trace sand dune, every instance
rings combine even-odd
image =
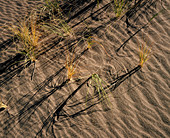
[[[0,46],[0,94],[2,98],[2,102],[9,107],[0,112],[0,137],[6,138],[19,137],[105,137],[127,137],[132,138],[139,137],[168,138],[170,135],[170,113],[169,109],[170,99],[170,63],[169,48],[170,40],[169,9],[169,0],[164,1],[150,0],[152,1],[139,0],[139,5],[135,8],[125,14],[120,18],[116,18],[111,6],[109,0],[101,1],[97,7],[96,2],[90,0],[86,1],[70,0],[68,1],[63,1],[64,5],[62,8],[65,9],[72,7],[67,21],[75,33],[75,37],[70,37],[62,39],[54,36],[45,36],[42,48],[45,52],[40,55],[37,60],[32,81],[31,77],[34,67],[33,63],[29,63],[26,67],[22,62],[16,62],[24,59],[23,55],[19,54],[15,51],[15,41],[11,36],[10,32],[0,28],[1,33]],[[22,18],[44,2],[39,0],[33,1],[25,0],[21,1],[17,0],[1,0],[0,5],[0,26],[3,27],[5,23],[16,23],[18,18]],[[68,82],[66,74],[65,61],[65,49],[60,47],[73,46],[81,38],[82,34],[92,35],[95,40],[94,44],[91,49],[87,49],[87,45],[86,41],[81,41],[76,49],[75,57],[78,57],[78,75],[84,78],[74,82]],[[100,102],[96,95],[92,96],[94,90],[90,85],[90,74],[98,73],[102,79],[106,82],[109,87],[106,91],[108,93],[109,101]],[[141,69],[138,65],[139,61],[138,53],[139,44],[145,44],[151,47],[152,51],[149,59]],[[149,22],[156,13],[159,14]]]

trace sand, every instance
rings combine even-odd
[[[44,3],[39,0],[0,0],[0,29],[1,33],[0,42],[0,91],[1,101],[8,106],[6,109],[0,111],[0,137],[6,138],[37,137],[49,138],[56,137],[99,137],[103,138],[112,137],[127,137],[132,138],[141,137],[166,138],[170,137],[170,81],[170,54],[169,46],[170,42],[170,29],[169,0],[164,0],[160,1],[156,0],[139,0],[139,5],[124,15],[120,18],[116,18],[111,6],[109,0],[101,1],[97,7],[95,0],[86,0],[82,1],[76,0],[64,1],[63,9],[68,9],[71,7],[67,21],[69,25],[75,33],[75,37],[70,36],[63,39],[56,37],[56,35],[48,35],[41,40],[43,53],[38,56],[32,80],[31,78],[34,67],[33,63],[25,65],[19,61],[23,59],[22,55],[18,54],[15,48],[15,42],[10,32],[3,29],[3,26],[7,23],[15,24],[17,20],[29,14],[34,9]],[[74,46],[76,41],[80,40],[83,34],[92,36],[98,43],[94,43],[91,49],[87,49],[87,42],[81,41],[76,49],[75,57],[78,57],[77,62],[77,72],[72,81],[67,81],[65,62],[65,48],[60,47]],[[109,96],[109,101],[100,102],[99,98],[94,93],[94,89],[91,85],[90,80],[90,74],[97,73],[107,84],[108,88],[105,90]],[[153,49],[148,61],[144,64],[142,68],[139,68],[139,59],[138,55],[139,45],[145,43]],[[159,14],[149,22],[152,17],[158,13]],[[78,76],[83,77],[77,81]],[[101,48],[100,44],[104,45]]]

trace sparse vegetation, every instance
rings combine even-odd
[[[100,100],[104,100],[109,101],[109,98],[107,92],[105,91],[105,87],[107,87],[107,83],[102,79],[101,78],[98,74],[94,73],[96,74],[92,74],[91,77],[91,81],[90,79],[89,84],[95,88],[95,93],[96,91],[99,99]]]
[[[114,10],[116,17],[120,17],[123,13],[125,13],[126,10],[128,6],[128,2],[127,2],[124,0],[114,0]]]
[[[52,33],[54,33],[61,37],[63,37],[72,36],[73,34],[73,33],[70,26],[68,25],[66,21],[66,17],[64,16],[60,7],[60,5],[61,1],[57,1],[45,0],[45,4],[41,10],[41,14],[39,14],[44,16],[45,12],[48,15],[49,19],[49,21],[47,22],[43,22],[41,25],[42,29],[49,34]]]
[[[67,70],[67,79],[71,81],[73,80],[74,76],[77,72],[77,70],[78,62],[73,60],[75,60],[75,54],[74,53],[70,53],[68,49],[66,52],[67,54],[66,55],[66,59],[65,66]]]
[[[58,37],[62,38],[66,38],[66,37],[70,38],[74,38],[73,42],[77,43],[73,45],[77,46],[80,41],[78,40],[85,40],[86,46],[86,50],[90,49],[94,46],[101,46],[104,51],[110,58],[113,58],[107,51],[105,47],[93,36],[90,36],[85,38],[81,38],[75,37],[75,34],[72,29],[66,21],[66,19],[64,16],[60,7],[60,1],[53,2],[50,0],[44,0],[45,4],[40,13],[39,16],[49,16],[49,19],[41,22],[38,25],[37,21],[37,17],[38,19],[36,12],[35,13],[30,15],[29,18],[25,19],[21,21],[16,25],[9,25],[8,28],[14,35],[16,37],[17,37],[20,43],[18,47],[17,46],[17,50],[25,56],[25,62],[26,62],[30,61],[35,63],[36,59],[39,54],[39,42],[42,35],[40,31],[40,30],[46,32],[49,34],[53,33],[57,35]],[[94,94],[95,96],[96,94],[100,101],[104,101],[105,100],[109,102],[110,102],[109,97],[105,89],[108,85],[100,76],[99,74],[95,73],[90,76],[91,77],[89,81],[90,86],[94,88]],[[75,52],[64,49],[66,54],[65,59],[65,66],[63,65],[64,67],[67,71],[66,76],[67,76],[67,80],[65,84],[73,80],[78,73],[79,61],[75,60]],[[114,0],[113,4],[114,6],[114,10],[116,17],[121,17],[123,13],[125,13],[128,7],[128,1],[122,0]],[[141,44],[139,50],[139,66],[143,68],[143,64],[149,59],[150,52],[151,54],[151,49],[146,46],[147,45]],[[0,103],[0,108],[6,108],[7,106],[1,102]],[[97,0],[97,7],[99,7],[99,0]],[[31,75],[33,76],[34,71]],[[88,95],[89,91],[87,94]]]
[[[25,60],[26,62],[29,61],[35,62],[36,59],[38,54],[38,44],[40,37],[41,36],[39,31],[38,30],[38,26],[36,22],[36,14],[32,14],[28,19],[28,20],[25,19],[19,22],[19,24],[15,25],[11,25],[7,27],[14,35],[15,36],[17,37],[20,42],[20,46],[16,48],[21,53],[25,55]]]
[[[69,54],[66,58],[66,66],[65,66],[67,70],[67,78],[70,80],[74,79],[73,78],[73,76],[76,72],[76,65],[77,64],[73,63],[74,58],[72,56],[72,60]]]
[[[73,34],[71,29],[67,23],[66,23],[64,19],[62,19],[58,18],[58,19],[55,17],[52,18],[54,19],[51,19],[50,23],[44,23],[42,24],[42,28],[48,33],[54,33],[61,37],[73,36],[71,35]]]
[[[50,18],[54,16],[53,15],[56,13],[54,12],[61,14],[61,10],[59,6],[59,3],[63,1],[61,0],[54,1],[48,0],[44,0],[44,4],[40,11],[40,16],[49,16]]]
[[[143,66],[143,65],[149,58],[150,53],[151,55],[151,49],[146,46],[147,45],[141,44],[140,43],[139,52],[139,64],[142,68]]]

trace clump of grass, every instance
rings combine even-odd
[[[54,33],[61,37],[63,37],[72,36],[72,32],[70,26],[66,23],[64,19],[62,19],[54,17],[50,22],[51,23],[44,23],[42,24],[42,28],[48,33]]]
[[[91,79],[89,82],[89,84],[95,88],[95,92],[96,91],[100,101],[101,99],[102,101],[105,100],[109,102],[109,100],[107,92],[105,91],[105,87],[107,87],[107,83],[103,80],[101,79],[99,75],[95,73],[96,74],[92,74]],[[87,94],[88,96],[88,93]]]
[[[42,27],[44,31],[45,30],[48,33],[54,33],[61,37],[72,36],[73,34],[71,28],[66,21],[66,17],[63,15],[62,10],[60,7],[60,5],[61,1],[57,1],[45,0],[45,4],[42,11],[48,14],[50,18],[49,22],[46,22],[42,23]]]
[[[49,0],[44,0],[44,4],[42,8],[41,9],[40,15],[43,15],[43,17],[45,13],[46,16],[52,17],[54,14],[55,13],[60,13],[61,11],[60,6],[59,8],[59,3],[63,2],[62,1],[62,0],[53,1]]]
[[[70,55],[68,58],[67,56],[66,62],[66,66],[65,66],[67,70],[67,78],[68,80],[72,80],[73,78],[73,76],[76,72],[76,64],[73,63],[73,59],[70,59]]]
[[[139,64],[142,68],[143,66],[143,65],[149,58],[150,53],[151,55],[151,49],[146,46],[147,45],[141,44],[140,43],[139,52]]]
[[[127,6],[127,2],[124,1],[126,0],[114,0],[114,11],[116,15],[116,17],[120,17],[125,11],[126,10],[128,5]]]
[[[20,41],[21,45],[20,47],[17,47],[20,53],[24,54],[25,56],[25,60],[28,61],[35,62],[35,61],[37,57],[38,46],[38,42],[41,36],[38,30],[38,25],[36,23],[36,16],[32,15],[31,14],[30,19],[29,17],[27,22],[24,18],[24,20],[20,21],[18,25],[12,25],[7,27],[18,39]]]
[[[77,68],[78,62],[73,61],[75,60],[75,55],[74,53],[71,57],[71,53],[70,55],[69,51],[67,51],[66,59],[65,66],[66,70],[67,68],[67,79],[71,81],[73,80],[74,76],[77,72]]]

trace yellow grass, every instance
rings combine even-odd
[[[143,66],[143,65],[149,58],[150,52],[151,54],[151,49],[146,46],[147,45],[141,44],[139,50],[139,64],[142,68]]]
[[[65,66],[67,70],[67,78],[68,80],[72,80],[73,79],[73,75],[77,74],[76,73],[76,70],[77,64],[78,63],[74,62],[74,55],[71,57],[70,53],[68,52],[67,51],[66,60]]]
[[[39,37],[40,39],[40,34],[37,29],[38,29],[38,27],[36,23],[36,17],[33,15],[31,15],[31,16],[28,20],[27,22],[25,19],[19,22],[19,25],[14,25],[8,26],[8,29],[15,35],[13,36],[17,36],[17,37],[21,43],[21,47],[19,47],[21,53],[25,54],[25,56],[28,60],[35,61],[36,59],[38,45]]]
[[[0,109],[8,107],[6,105],[1,102],[0,103]]]

